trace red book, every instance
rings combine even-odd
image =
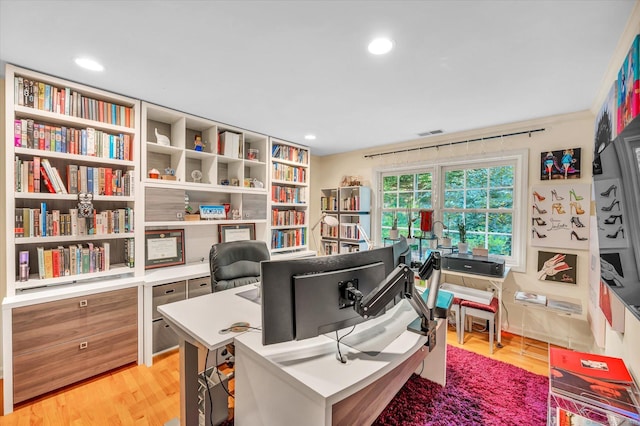
[[[59,277],[60,275],[60,253],[58,249],[52,249],[52,269],[53,277]]]
[[[113,195],[112,180],[113,182],[112,175],[112,169],[110,168],[105,168],[104,175],[105,173],[104,185],[105,183],[104,194],[105,195]]]
[[[56,193],[55,189],[50,181],[45,169],[44,170],[44,166],[40,166],[40,171],[41,181],[44,182],[44,185],[50,193]]]

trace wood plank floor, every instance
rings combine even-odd
[[[144,365],[130,365],[81,383],[30,401],[19,406],[9,415],[0,417],[0,425],[92,425],[104,426],[125,425],[155,425],[162,426],[167,421],[179,416],[179,356],[177,350],[155,357],[153,366],[149,368]],[[449,327],[446,343],[515,365],[537,374],[548,375],[548,367],[545,349],[535,349],[542,359],[521,354],[521,342],[520,337],[503,332],[503,347],[495,350],[493,355],[489,355],[488,334],[477,331],[465,334],[464,346],[457,345],[455,329]],[[547,344],[538,342],[541,347]]]

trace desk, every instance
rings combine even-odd
[[[181,425],[198,425],[197,392],[198,348],[216,349],[234,340],[236,347],[235,376],[236,380],[235,425],[330,424],[335,417],[349,419],[349,415],[378,415],[415,370],[419,370],[426,356],[429,360],[422,370],[422,376],[444,385],[446,370],[446,321],[439,321],[437,332],[437,346],[429,353],[425,345],[426,337],[407,331],[405,326],[417,316],[405,299],[383,316],[358,325],[354,334],[369,338],[375,335],[387,335],[389,330],[398,329],[399,335],[377,356],[340,345],[349,360],[345,365],[336,360],[336,341],[324,335],[302,341],[263,346],[261,333],[255,330],[240,334],[219,334],[219,330],[237,321],[247,321],[257,327],[261,322],[261,310],[259,305],[235,294],[248,289],[241,287],[160,306],[158,309],[180,338]],[[353,403],[368,409],[364,410],[354,409]]]
[[[496,289],[498,301],[499,301],[498,318],[497,346],[502,347],[501,341],[502,319],[502,315],[503,305],[502,301],[503,285],[504,282],[510,274],[510,267],[505,266],[503,277],[485,275],[475,274],[464,272],[442,269],[441,274],[442,278],[446,275],[457,276],[470,279],[487,281],[492,287]]]

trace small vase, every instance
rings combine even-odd
[[[468,252],[468,243],[458,243],[458,249],[459,253],[464,254]]]
[[[389,238],[393,240],[398,239],[398,230],[396,229],[391,229],[389,232]]]

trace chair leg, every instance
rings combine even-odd
[[[466,321],[466,307],[461,306],[460,309],[460,318],[459,323],[460,321],[459,334],[459,339],[458,343],[462,345],[464,342],[464,337]]]
[[[493,318],[489,320],[489,340],[490,350],[490,354],[493,354],[494,346],[494,320]]]

